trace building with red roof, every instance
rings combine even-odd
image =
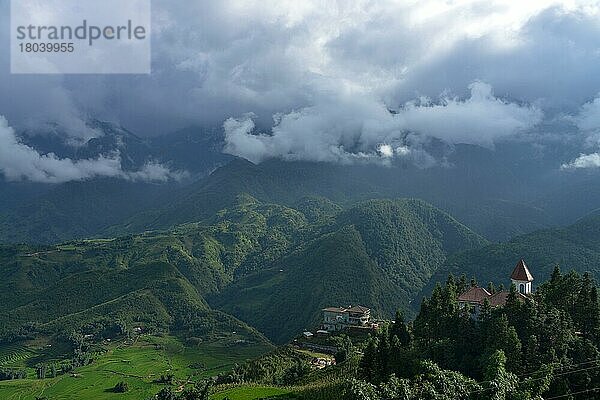
[[[526,295],[532,293],[532,282],[534,279],[523,259],[520,259],[513,271],[511,275],[511,281],[516,287],[519,293]]]
[[[484,288],[474,286],[458,296],[458,303],[461,308],[470,307],[475,315],[478,314],[486,299],[491,307],[500,307],[506,305],[509,293],[508,291],[501,291],[492,294]],[[522,258],[515,267],[511,275],[511,280],[517,289],[517,298],[522,300],[532,293],[532,286],[533,276]]]

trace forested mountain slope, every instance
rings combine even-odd
[[[32,135],[25,141],[43,153],[53,152],[62,157],[77,159],[120,153],[124,171],[136,171],[149,161],[157,162],[188,177],[179,182],[151,183],[98,179],[54,185],[0,182],[0,219],[0,243],[55,243],[85,237],[114,236],[154,229],[168,229],[184,223],[203,221],[219,210],[234,205],[237,197],[245,192],[263,202],[293,206],[304,197],[323,197],[346,207],[366,199],[407,197],[422,199],[447,212],[489,240],[502,241],[517,235],[572,222],[596,209],[600,197],[598,173],[560,170],[560,163],[569,159],[562,151],[551,146],[542,151],[531,143],[498,143],[494,149],[462,144],[451,145],[434,140],[423,147],[431,157],[424,160],[396,159],[388,164],[372,163],[339,164],[268,159],[257,165],[222,153],[223,134],[220,128],[188,128],[167,136],[143,139],[120,127],[98,122],[98,128],[104,131],[104,136],[92,139],[78,150],[67,146],[51,135]]]
[[[438,270],[427,290],[431,290],[435,281],[444,281],[449,273],[457,275],[464,273],[469,277],[474,276],[484,285],[491,281],[498,284],[503,283],[507,288],[510,283],[510,274],[516,262],[521,258],[525,259],[535,279],[534,285],[549,278],[554,266],[559,265],[564,271],[575,270],[581,273],[589,271],[596,279],[600,279],[600,214],[596,213],[580,220],[576,223],[567,227],[542,230],[517,237],[504,243],[490,245],[482,248],[459,253],[450,256],[444,266]]]
[[[371,307],[377,315],[390,317],[398,306],[407,312],[414,297],[451,252],[483,245],[487,242],[446,214],[423,202],[414,200],[371,200],[359,204],[339,214],[327,233],[318,236],[312,241],[274,263],[272,268],[244,277],[212,298],[211,303],[253,325],[273,339],[280,342],[288,340],[300,331],[316,325],[320,317],[320,309],[324,307],[359,303]]]
[[[75,241],[56,246],[4,246],[0,255],[1,270],[0,299],[5,306],[0,315],[5,334],[34,321],[49,330],[62,326],[74,329],[98,320],[144,321],[165,328],[198,331],[199,327],[190,328],[193,313],[202,312],[209,326],[234,319],[212,311],[204,299],[208,297],[213,307],[230,313],[278,341],[286,341],[305,327],[316,324],[322,306],[358,302],[371,307],[380,315],[390,316],[397,306],[408,309],[409,303],[450,253],[482,246],[487,242],[445,213],[418,200],[370,200],[345,210],[324,198],[304,198],[296,203],[297,209],[274,204],[264,204],[247,195],[236,196],[235,205],[220,210],[203,222],[180,225],[172,229],[116,238]]]
[[[390,166],[374,165],[340,165],[325,163],[293,162],[270,160],[257,165],[241,159],[234,160],[205,179],[175,193],[167,204],[138,214],[105,232],[112,235],[124,232],[136,233],[148,229],[165,229],[175,225],[207,218],[220,208],[233,204],[237,195],[247,192],[261,201],[292,205],[305,196],[320,196],[346,206],[366,199],[388,197],[408,197],[422,199],[450,213],[476,231],[491,239],[505,239],[513,235],[546,227],[554,223],[553,218],[531,200],[533,196],[523,183],[518,184],[519,190],[509,187],[515,176],[503,167],[491,173],[491,167],[483,168],[477,164],[484,154],[480,154],[472,162],[459,164],[451,167],[444,166],[422,169],[409,164],[402,164]],[[479,153],[487,150],[467,147],[453,157],[459,160],[472,152]]]
[[[143,322],[154,326],[182,331],[186,335],[205,335],[225,324],[228,331],[248,332],[250,336],[257,336],[255,331],[231,317],[210,309],[204,300],[205,295],[219,290],[234,279],[234,274],[253,270],[277,257],[301,237],[306,220],[300,212],[278,206],[261,205],[249,198],[242,198],[237,207],[222,212],[214,217],[212,225],[189,224],[168,232],[150,232],[139,236],[69,242],[58,246],[2,246],[0,254],[0,294],[3,307],[0,317],[4,335],[14,333],[19,327],[33,322],[52,332],[79,328],[92,323],[102,324],[117,320]]]

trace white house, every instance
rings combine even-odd
[[[370,315],[370,309],[362,306],[351,306],[346,308],[342,307],[330,307],[323,309],[323,328],[329,332],[342,330],[351,327],[364,327],[369,325],[371,316]]]

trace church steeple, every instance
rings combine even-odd
[[[511,277],[512,282],[516,287],[519,292],[526,295],[531,294],[532,290],[532,282],[534,279],[523,259],[520,259],[512,272]]]

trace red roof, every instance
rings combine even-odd
[[[490,297],[491,295],[486,289],[478,287],[472,287],[458,297],[458,301],[463,302],[467,302],[478,303],[482,304],[484,299]]]
[[[499,306],[503,306],[506,304],[509,293],[508,291],[502,291],[494,294],[489,298],[490,305],[493,307]],[[518,292],[516,292],[517,300],[521,300],[526,299],[526,296]]]
[[[509,292],[505,291],[501,291],[492,295],[489,299],[490,305],[493,307],[500,306],[504,306],[506,303],[508,296]]]
[[[490,294],[486,289],[477,287],[473,287],[466,292],[462,294],[458,297],[458,301],[461,302],[476,303],[480,305],[483,305],[485,299],[488,299],[491,307],[504,306],[506,303],[509,293],[508,291],[504,291],[498,292],[494,294]],[[522,300],[526,298],[526,296],[518,292],[517,293],[517,299]]]
[[[511,279],[519,281],[523,281],[530,282],[534,280],[534,279],[526,265],[523,259],[520,259],[516,266],[511,275]]]

